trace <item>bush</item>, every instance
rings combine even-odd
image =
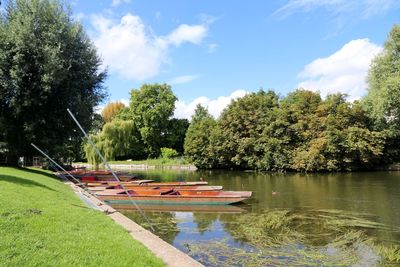
[[[170,148],[167,148],[163,147],[162,149],[161,147],[161,152],[162,158],[167,159],[172,158],[178,156],[178,152],[174,149]]]

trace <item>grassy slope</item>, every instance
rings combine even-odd
[[[0,266],[163,266],[164,264],[142,245],[134,240],[130,236],[123,228],[116,224],[109,218],[100,212],[87,208],[79,198],[72,192],[70,188],[59,181],[50,174],[43,171],[35,170],[0,167]]]

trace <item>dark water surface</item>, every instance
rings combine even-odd
[[[230,207],[206,208],[200,211],[191,212],[181,211],[145,211],[156,229],[156,234],[165,240],[207,266],[400,266],[400,172],[374,172],[327,174],[270,174],[251,172],[213,171],[135,171],[143,178],[161,181],[195,181],[201,178],[209,182],[209,185],[222,185],[225,190],[244,190],[253,191],[253,197],[244,203]],[[122,212],[146,227],[138,213],[133,211]]]

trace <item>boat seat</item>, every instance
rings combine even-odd
[[[173,189],[169,190],[166,192],[167,193],[163,195],[179,195],[181,194],[177,191]]]
[[[166,191],[160,192],[160,195],[169,195],[175,190],[171,189]]]

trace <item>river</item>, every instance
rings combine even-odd
[[[254,192],[252,198],[238,205],[219,208],[212,208],[194,212],[180,211],[145,211],[156,230],[156,234],[168,242],[207,266],[395,266],[400,265],[400,172],[373,172],[318,174],[289,174],[225,171],[152,171],[135,171],[138,176],[159,181],[194,181],[202,179],[208,181],[210,185],[222,185],[225,190],[246,190]],[[137,212],[131,211],[121,211],[126,215],[148,228]]]

